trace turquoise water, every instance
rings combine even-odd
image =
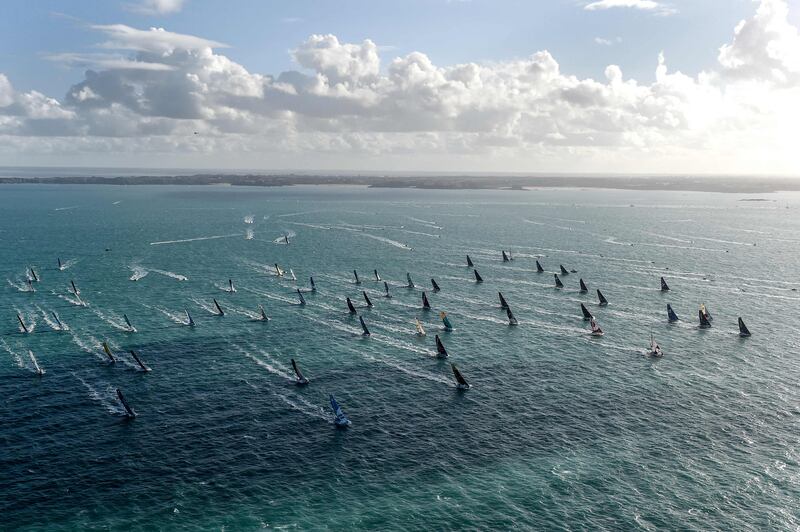
[[[4,276],[0,366],[0,529],[106,529],[485,529],[489,528],[762,530],[799,528],[800,362],[796,329],[800,312],[800,194],[763,195],[767,202],[743,202],[738,195],[591,190],[479,191],[378,190],[355,187],[299,187],[285,188],[39,186],[0,187],[0,267]],[[334,393],[354,424],[345,430],[333,427],[327,394]],[[373,333],[362,338],[358,321],[347,313],[344,296],[351,296]],[[583,301],[607,335],[592,339],[580,311]],[[290,358],[295,358],[312,383],[300,389],[291,382]],[[473,386],[467,392],[455,389],[448,361],[455,362]],[[434,310],[421,311],[421,291],[433,276],[443,290],[428,295]],[[521,325],[509,328],[496,296],[502,290]],[[127,421],[113,393],[120,387],[139,416]],[[714,317],[712,329],[698,330],[696,313],[703,302]],[[565,290],[554,290],[552,273],[560,264],[579,271],[563,277]],[[645,357],[651,332],[666,351],[662,360]],[[298,306],[295,287],[306,288],[312,274],[319,289]],[[35,294],[26,291],[25,270],[32,265],[40,277]],[[441,334],[450,361],[435,358],[433,334]],[[138,372],[127,351],[134,348],[154,371]],[[476,285],[464,260],[468,252],[486,282]],[[108,365],[99,344],[107,340],[121,360]],[[386,299],[371,273],[376,267],[395,297]],[[66,288],[73,279],[88,306],[79,306]],[[742,316],[754,336],[739,339],[736,317]],[[446,310],[456,329],[444,333],[437,315]],[[26,350],[32,349],[46,373],[38,378]],[[667,324],[665,304],[670,303],[683,321]],[[228,311],[223,318],[209,313],[213,297]],[[33,332],[22,335],[15,319],[18,310]],[[414,335],[414,317],[423,321],[428,337]],[[55,311],[70,330],[57,331],[50,312]],[[252,321],[261,303],[272,321]],[[299,281],[273,275],[276,262]],[[183,309],[190,310],[198,326],[186,327]],[[375,308],[363,308],[362,288],[369,293]],[[503,264],[499,250],[510,250],[516,260]],[[123,312],[139,332],[124,331]],[[579,276],[589,285],[589,294],[578,293]],[[408,271],[419,288],[403,288]],[[597,306],[596,287],[611,303]],[[662,274],[673,290],[658,291]],[[353,285],[352,269],[360,272],[363,284]],[[536,257],[549,273],[536,274]],[[239,291],[225,292],[230,277]],[[289,233],[291,245],[275,242]],[[69,266],[58,271],[57,256]]]

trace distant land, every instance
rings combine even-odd
[[[641,190],[688,191],[732,193],[769,193],[781,191],[800,191],[800,178],[776,177],[703,176],[607,176],[565,175],[454,175],[421,174],[413,175],[338,175],[292,173],[256,174],[201,173],[189,175],[113,175],[113,170],[104,175],[82,175],[66,172],[62,175],[49,175],[45,177],[30,175],[30,171],[14,174],[6,171],[4,176],[0,176],[0,184],[74,184],[129,185],[218,185],[241,186],[346,185],[356,185],[380,188],[402,188],[468,190],[506,189],[517,190],[560,187],[565,188],[593,188]]]

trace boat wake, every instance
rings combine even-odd
[[[294,382],[294,377],[287,373],[276,367],[277,363],[268,353],[251,345],[248,346],[249,350],[237,344],[230,344],[232,347],[264,369],[273,374],[283,378],[290,382]],[[260,358],[252,352],[255,352],[263,358]]]
[[[158,269],[149,269],[154,273],[155,273],[181,281],[186,281],[189,279],[186,276],[172,272]]]
[[[18,367],[24,369],[32,369],[25,364],[23,356],[19,353],[11,349],[4,339],[0,339],[0,345],[12,358],[15,362]]]
[[[163,241],[150,242],[150,246],[191,242],[209,240],[225,238],[238,237],[242,235],[241,233],[234,233],[236,234],[218,235],[183,239]]]
[[[291,408],[310,417],[321,419],[331,424],[333,424],[331,417],[326,415],[324,409],[318,405],[314,405],[298,395],[287,396],[273,391],[273,395],[279,399]]]
[[[101,385],[93,386],[77,374],[72,373],[84,386],[87,389],[88,395],[92,400],[100,403],[110,414],[125,416],[126,414],[125,410],[118,404],[114,387],[107,383]]]
[[[129,279],[131,281],[137,281],[148,275],[149,271],[142,267],[143,266],[132,266],[128,267],[134,272]]]

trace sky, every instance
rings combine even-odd
[[[323,171],[468,172],[800,175],[796,143],[800,118],[800,0],[407,0],[398,2],[358,0],[241,0],[234,2],[207,0],[4,0],[0,28],[0,165],[245,169]]]

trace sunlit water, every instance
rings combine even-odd
[[[743,202],[738,195],[590,190],[470,191],[385,190],[350,187],[237,188],[207,187],[3,186],[0,190],[0,269],[3,277],[0,355],[0,528],[63,530],[94,528],[134,529],[258,528],[409,529],[563,528],[568,529],[797,529],[799,504],[800,368],[797,327],[800,322],[800,195],[761,195],[767,202]],[[346,430],[334,428],[327,394],[334,393],[354,424]],[[579,307],[583,301],[607,335],[592,339]],[[358,320],[347,313],[344,296],[352,297],[373,334],[363,338]],[[474,387],[466,392],[455,388],[449,362],[455,362]],[[502,291],[521,323],[509,328],[496,292]],[[714,318],[711,330],[697,329],[697,309],[704,302]],[[114,395],[121,388],[139,417],[128,421]],[[651,332],[665,349],[663,360],[645,357]],[[301,389],[292,383],[291,357],[312,382]],[[564,290],[553,289],[553,274],[561,264],[578,272],[563,277]],[[448,362],[435,358],[434,334],[440,334],[451,356]],[[299,307],[295,288],[307,289],[312,274],[319,288]],[[476,285],[464,255],[470,254],[485,282]],[[107,364],[100,342],[108,341],[120,361]],[[140,372],[128,351],[134,348],[153,372]],[[741,315],[754,335],[739,339],[736,319]],[[25,268],[33,267],[41,279],[29,293]],[[455,329],[444,333],[437,312],[447,311]],[[373,268],[390,284],[391,300],[373,278]],[[667,324],[665,304],[670,303],[683,321]],[[426,290],[434,310],[421,310],[421,290]],[[29,348],[47,373],[35,376]],[[414,317],[422,321],[428,337],[415,336]],[[224,318],[212,315],[214,297],[226,311]],[[261,303],[272,321],[254,321]],[[597,306],[596,288],[611,302],[606,308]],[[361,290],[367,290],[375,308],[365,309]],[[503,264],[500,250],[510,250],[515,260]],[[80,290],[80,301],[67,289],[72,279]],[[660,292],[659,277],[664,276],[673,290]],[[431,276],[442,286],[439,294],[429,291]],[[16,312],[33,332],[21,334]],[[589,293],[578,293],[578,278],[586,281]],[[358,269],[363,284],[353,284],[352,269]],[[418,288],[404,288],[408,271]],[[186,327],[185,308],[198,326]],[[126,332],[125,313],[138,332]],[[59,331],[52,311],[69,330]],[[548,272],[536,274],[536,257]],[[275,262],[287,275],[274,276]]]

